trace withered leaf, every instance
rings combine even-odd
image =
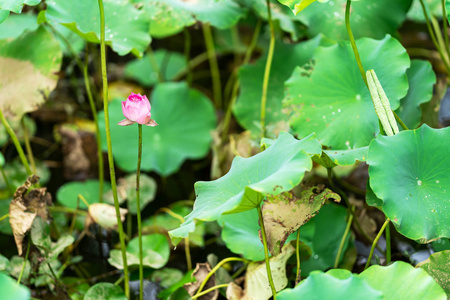
[[[293,192],[285,192],[276,196],[269,195],[263,204],[262,211],[269,251],[273,255],[278,255],[280,252],[289,235],[294,232],[316,214],[328,199],[333,199],[338,202],[340,201],[340,196],[321,185],[304,189],[301,193],[300,198],[296,197]],[[259,232],[261,241],[261,229]]]
[[[206,263],[197,263],[196,267],[191,275],[197,280],[194,282],[188,283],[184,285],[185,290],[186,289],[190,296],[193,296],[197,291],[199,287],[205,279],[208,274],[211,270],[210,264]],[[217,300],[219,292],[217,289],[209,293],[196,299],[203,300]],[[202,291],[206,290],[216,285],[215,275],[213,274],[208,280]]]
[[[31,190],[27,195],[26,193],[32,185],[38,182],[39,177],[35,175],[31,175],[22,186],[18,187],[14,194],[13,200],[11,201],[9,209],[9,219],[15,240],[19,255],[22,255],[23,251],[23,240],[26,234],[31,228],[36,216],[40,216],[43,221],[47,221],[49,218],[48,206],[52,205],[51,195],[47,193],[46,188],[39,188]]]

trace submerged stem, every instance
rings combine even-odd
[[[100,15],[100,24],[101,56],[102,84],[103,82],[103,100],[105,123],[106,138],[107,142],[110,176],[115,208],[117,220],[117,226],[118,230],[123,262],[124,272],[124,280],[125,294],[128,299],[130,298],[129,280],[129,276],[124,235],[117,192],[116,180],[115,175],[114,162],[112,154],[112,148],[109,113],[108,102],[108,85],[106,63],[105,25],[105,20],[103,0],[98,0]]]

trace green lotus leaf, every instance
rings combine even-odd
[[[314,54],[315,64],[294,70],[293,74],[285,86],[285,104],[288,110],[292,111],[289,123],[299,136],[305,136],[315,131],[320,142],[333,150],[348,150],[367,146],[379,130],[378,119],[375,113],[373,103],[368,90],[361,77],[349,42],[343,41],[331,47],[318,47]],[[368,69],[374,69],[390,101],[392,110],[399,106],[399,100],[406,95],[408,88],[408,83],[405,71],[411,63],[404,47],[394,38],[387,36],[382,40],[376,40],[365,38],[356,41],[361,57],[363,66]]]
[[[366,161],[369,148],[368,146],[365,147],[347,150],[324,150],[321,156],[314,156],[313,159],[316,162],[327,168],[331,168],[335,166],[350,166],[354,164],[358,161],[362,162]]]
[[[151,39],[149,33],[149,22],[144,14],[127,1],[104,0],[105,22],[105,39],[107,44],[111,46],[113,50],[120,55],[125,55],[131,52],[140,58],[150,43]],[[47,10],[45,15],[48,20],[57,22],[67,27],[89,42],[100,43],[100,21],[99,6],[97,2],[88,0],[67,1],[63,0],[56,0],[47,2]]]
[[[433,129],[423,124],[420,128],[412,131],[404,131],[390,137],[380,136],[373,140],[369,147],[368,163],[369,167],[370,185],[377,197],[383,202],[382,209],[385,214],[394,224],[398,232],[409,238],[424,243],[443,237],[450,237],[450,203],[447,191],[450,185],[450,174],[447,169],[450,164],[450,153],[445,141],[450,138],[450,128],[438,129]]]
[[[148,87],[152,86],[159,81],[157,72],[154,70],[148,55],[144,55],[143,58],[131,61],[125,67],[124,74],[126,78],[133,79],[143,86]],[[170,52],[163,49],[154,52],[154,57],[165,80],[173,80],[179,71],[186,68],[186,59],[182,54],[175,52]]]
[[[56,40],[41,26],[38,30],[31,32],[26,32],[16,39],[10,40],[0,40],[0,82],[2,82],[2,87],[0,91],[0,107],[6,118],[14,118],[18,119],[24,114],[36,110],[45,100],[45,95],[48,95],[56,86],[58,77],[55,73],[59,71],[61,64],[62,53]],[[12,73],[11,70],[17,70]]]
[[[407,19],[420,23],[426,23],[426,20],[424,14],[423,9],[421,5],[420,0],[413,0],[413,2],[410,9],[407,14]],[[428,13],[428,17],[433,16],[437,17],[438,19],[442,18],[442,11],[441,0],[424,0],[425,7]]]
[[[302,150],[303,150],[311,156],[317,155],[321,153],[322,149],[321,145],[318,141],[315,133],[311,133],[311,134],[304,138],[300,140],[299,146],[300,145]],[[263,138],[262,140],[261,138],[261,147],[267,148],[273,145],[276,141],[276,139]]]
[[[296,66],[305,64],[311,59],[314,49],[319,46],[328,43],[320,36],[308,41],[293,45],[288,45],[281,42],[277,41],[274,52],[268,88],[266,108],[266,125],[269,129],[269,132],[276,131],[277,128],[286,129],[286,117],[282,112],[283,84],[289,77]],[[236,103],[233,108],[233,112],[241,126],[248,130],[251,130],[253,136],[260,136],[260,122],[262,89],[264,73],[267,57],[267,53],[254,64],[245,65],[240,67],[238,75],[241,87],[240,93]]]
[[[289,7],[296,15],[317,0],[279,0],[279,2]],[[328,1],[319,0],[319,2],[326,2]]]
[[[380,0],[375,2],[371,1],[353,1],[351,7],[350,21],[355,39],[363,37],[368,37],[376,39],[381,39],[387,34],[394,34],[398,28],[406,18],[406,14],[413,0],[399,0],[393,2],[389,0]],[[345,24],[345,14],[346,0],[330,0],[325,3],[314,2],[298,15],[299,19],[308,26],[308,32],[311,37],[321,33],[336,40],[349,39]],[[363,64],[367,70],[372,69]]]
[[[165,235],[159,234],[151,234],[142,236],[143,258],[143,265],[147,267],[158,269],[163,267],[169,261],[170,251],[169,244]],[[128,266],[139,265],[139,241],[137,237],[129,242],[126,248]],[[122,250],[111,250],[110,253],[109,263],[119,269],[123,269]]]
[[[185,27],[195,24],[195,20],[205,23],[210,23],[211,25],[220,29],[226,29],[235,25],[239,20],[245,16],[246,10],[233,1],[198,0],[194,1],[172,0],[133,0],[134,3],[141,3],[151,19],[151,26],[156,26],[154,30],[150,29],[154,35],[155,31],[160,38],[175,34],[181,31]]]
[[[5,21],[0,25],[0,39],[13,39],[18,37],[26,31],[34,31],[38,29],[37,19],[35,15],[29,14],[19,14],[21,15],[14,14]]]
[[[112,299],[117,300],[126,300],[128,299],[125,295],[121,287],[107,282],[102,282],[96,284],[89,288],[89,289],[84,296],[84,300]]]
[[[2,24],[8,17],[10,13],[10,12],[11,11],[5,10],[0,9],[0,24]]]
[[[445,291],[448,297],[450,297],[450,282],[449,278],[450,270],[450,250],[447,250],[439,252],[433,254],[426,260],[418,264],[416,267],[419,267],[427,272]]]
[[[420,124],[422,112],[420,106],[423,103],[429,102],[433,95],[433,87],[436,81],[436,76],[433,70],[430,62],[419,60],[411,60],[411,67],[406,72],[409,84],[409,89],[407,94],[404,98],[400,100],[400,106],[396,112],[409,129],[414,129]]]
[[[118,180],[117,188],[119,204],[121,204],[125,201],[128,201],[127,209],[129,209],[129,213],[133,214],[137,214],[136,191],[136,174],[130,174],[125,177]],[[140,174],[140,210],[142,211],[148,204],[154,200],[156,194],[157,186],[155,180],[151,177],[145,174]],[[103,195],[104,202],[109,204],[114,205],[114,198],[111,190]]]
[[[401,261],[398,261],[387,267],[377,266],[378,265],[372,266],[360,274],[358,277],[369,283],[371,287],[382,292],[386,300],[418,299],[443,300],[447,299],[445,292],[427,272],[421,269],[416,269],[409,264]]]
[[[2,167],[3,168],[5,164],[5,160],[3,155],[4,154],[0,152],[0,167]]]
[[[0,288],[2,292],[2,298],[5,299],[10,299],[25,300],[30,299],[31,296],[30,291],[28,288],[22,285],[18,285],[17,282],[10,277],[4,273],[0,273]]]
[[[143,127],[142,142],[142,156],[141,169],[145,171],[155,171],[164,177],[176,172],[186,159],[198,159],[203,157],[208,153],[212,138],[210,132],[215,128],[216,118],[213,106],[207,97],[196,90],[189,88],[186,83],[161,83],[156,86],[150,98],[152,118],[160,125],[153,127]],[[113,154],[118,166],[128,172],[135,171],[137,166],[138,130],[137,126],[118,126],[118,122],[124,119],[122,111],[121,102],[114,99],[109,106]],[[99,112],[99,125],[101,133],[103,150],[107,151],[106,139],[104,134],[105,130],[104,112]]]
[[[437,252],[439,251],[450,250],[450,239],[443,238],[432,242],[431,244],[434,250]]]
[[[12,229],[8,219],[3,220],[5,221],[0,222],[0,231],[2,234],[9,235],[13,235]],[[11,200],[12,199],[4,199],[0,200],[0,215],[3,216],[9,213],[9,207]]]
[[[21,13],[24,5],[34,6],[40,3],[42,1],[40,0],[0,0],[0,9],[14,12],[15,13]]]
[[[372,287],[364,280],[355,275],[353,275],[345,279],[336,278],[335,276],[320,271],[316,271],[311,273],[308,277],[294,288],[284,290],[277,295],[277,299],[282,300],[307,299],[312,300],[335,299],[380,299],[378,300],[385,299],[383,293]]]
[[[230,170],[226,175],[214,181],[206,182],[196,182],[195,191],[197,196],[193,210],[186,218],[186,222],[176,229],[169,232],[173,243],[176,244],[190,232],[194,231],[196,223],[203,221],[214,221],[224,214],[241,212],[255,208],[268,195],[276,195],[290,190],[300,183],[306,171],[312,170],[312,162],[309,156],[301,147],[302,142],[297,140],[290,134],[281,132],[276,142],[266,150],[250,158],[235,157]]]
[[[79,200],[78,202],[78,197],[79,194],[83,196],[89,204],[95,203],[99,202],[99,180],[88,180],[84,182],[70,182],[63,185],[59,188],[56,194],[56,198],[59,203],[67,207],[75,209],[78,208],[83,209],[87,209],[87,208],[83,201]],[[110,183],[104,182],[104,193],[111,189]],[[77,203],[79,204],[77,207]]]

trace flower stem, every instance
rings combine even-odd
[[[347,0],[345,14],[345,23],[346,27],[349,37],[350,41],[355,57],[357,64],[364,82],[367,87],[368,87],[367,81],[366,74],[364,70],[356,44],[351,28],[350,23],[350,14],[351,0]]]
[[[214,286],[206,290],[205,291],[195,295],[190,298],[194,300],[213,291],[220,288],[224,288],[228,286],[230,284],[228,283],[224,284],[222,284]]]
[[[262,90],[261,105],[261,118],[260,122],[261,126],[261,138],[265,138],[266,129],[265,131],[266,121],[266,107],[268,87],[269,81],[272,62],[274,53],[275,41],[275,31],[271,16],[270,0],[266,0],[269,28],[270,26],[270,41],[267,59],[264,74]]]
[[[17,284],[18,286],[21,282],[25,269],[29,254],[31,244],[31,240],[29,237],[28,242],[27,249],[22,266],[19,276],[18,277]]]
[[[33,174],[32,170],[31,170],[28,162],[22,147],[10,125],[4,116],[2,111],[0,108],[0,119],[3,125],[10,136],[15,146],[21,160],[26,170],[28,176],[32,175]]]
[[[441,58],[441,59],[445,66],[448,75],[450,75],[450,67],[442,50],[437,41],[436,36],[431,26],[430,20],[428,16],[426,8],[424,3],[423,0],[420,0],[420,4],[421,4],[424,15],[429,33],[433,43],[435,46]],[[445,15],[442,17],[445,18]]]
[[[297,231],[296,244],[296,255],[297,267],[296,274],[295,285],[296,285],[301,281],[301,277],[300,260],[300,229],[299,227]]]
[[[261,229],[261,233],[263,241],[265,258],[266,270],[267,270],[268,280],[272,291],[273,299],[274,300],[276,300],[276,290],[273,282],[270,264],[269,257],[267,242],[264,223],[261,207],[258,204],[257,207],[259,218],[260,225]]]
[[[444,34],[445,48],[447,55],[447,56],[450,60],[450,46],[448,34],[448,20],[446,16],[447,15],[445,5],[445,0],[441,0],[441,4],[443,20],[443,28]]]
[[[120,209],[118,199],[116,182],[114,164],[112,153],[112,149],[109,114],[108,104],[108,86],[106,64],[106,56],[105,33],[105,21],[103,0],[98,0],[100,15],[101,61],[103,89],[103,100],[105,121],[106,141],[107,139],[108,156],[110,175],[112,189],[117,220],[117,224],[124,268],[124,280],[125,294],[128,299],[130,298],[129,282],[128,267],[126,253],[126,249],[123,228],[121,220]]]
[[[353,219],[353,214],[350,214],[349,217],[345,231],[341,240],[337,254],[335,260],[334,264],[334,268],[338,268],[339,262],[343,249],[345,242],[350,231],[351,226]],[[353,209],[354,211],[354,206]]]
[[[386,230],[385,234],[386,242],[386,264],[389,264],[391,261],[391,240],[390,231],[390,227],[391,226],[387,225],[385,230]]]
[[[86,45],[85,61],[83,69],[83,74],[85,87],[89,102],[95,125],[96,135],[97,149],[98,165],[99,187],[99,203],[103,203],[104,169],[103,156],[101,142],[100,131],[98,122],[97,111],[94,100],[92,95],[88,72],[88,48]]]
[[[158,82],[164,82],[164,78],[161,72],[160,66],[159,65],[157,61],[154,53],[151,47],[152,46],[149,46],[147,51],[150,63],[153,69],[153,71],[157,73],[158,78]]]
[[[213,274],[218,270],[221,266],[230,261],[239,261],[246,262],[249,260],[242,258],[234,257],[230,257],[225,259],[224,259],[221,261],[207,274],[202,283],[199,287],[195,295],[195,296],[199,297],[198,296],[202,291],[204,287]]]
[[[139,292],[140,290],[139,296],[139,300],[143,300],[143,259],[142,236],[141,212],[140,203],[140,173],[142,153],[142,125],[138,124],[139,139],[138,148],[138,159],[136,175],[136,194],[137,216],[138,229],[139,249],[139,279],[140,285]]]
[[[385,222],[382,226],[376,237],[373,242],[368,259],[366,264],[364,270],[368,268],[370,265],[374,251],[375,248],[384,230],[388,224],[389,224],[390,220],[388,217]]]
[[[215,105],[217,109],[222,109],[222,91],[220,74],[218,64],[211,28],[209,23],[203,23],[202,26],[205,42],[207,52],[210,65],[211,77],[212,75],[213,92]]]

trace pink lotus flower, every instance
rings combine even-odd
[[[125,126],[131,125],[135,123],[153,127],[158,125],[151,117],[151,106],[149,101],[146,96],[142,96],[138,94],[131,93],[131,94],[126,101],[122,101],[122,110],[124,115],[126,119],[119,122],[118,125]]]

